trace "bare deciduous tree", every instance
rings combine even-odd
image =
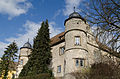
[[[101,49],[105,50],[111,54],[113,54],[115,56],[120,58],[120,0],[90,0],[90,2],[88,6],[90,6],[86,9],[88,10],[83,10],[81,11],[85,14],[86,18],[86,19],[91,26],[93,26],[97,27],[95,34],[97,43],[98,43]]]

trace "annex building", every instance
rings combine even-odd
[[[70,73],[82,70],[82,69],[92,66],[90,65],[96,62],[101,61],[102,61],[101,56],[110,56],[106,51],[100,50],[98,44],[97,44],[94,36],[89,25],[87,23],[84,18],[82,18],[80,14],[74,11],[74,12],[70,14],[68,18],[64,21],[65,31],[51,38],[51,43],[52,51],[51,49],[52,55],[52,68],[54,76],[55,77],[62,77]],[[28,42],[24,44],[23,47],[20,48],[19,63],[18,65],[17,72],[16,76],[18,77],[18,76],[21,71],[23,67],[27,62],[28,60],[28,56],[31,52],[32,47],[30,43]],[[114,56],[113,58],[115,58]]]

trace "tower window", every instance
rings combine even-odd
[[[60,55],[64,54],[65,49],[64,45],[63,47],[60,47],[60,52],[59,53]]]
[[[76,59],[76,66],[79,66],[79,61],[80,60]]]
[[[85,60],[80,58],[76,58],[78,59],[75,59],[75,65],[78,67],[84,67],[85,65]]]
[[[20,63],[22,66],[23,62],[23,59],[21,59]]]
[[[80,66],[84,66],[84,60],[82,59],[80,59]]]
[[[60,73],[61,73],[61,65],[57,66],[57,72]]]
[[[80,36],[75,36],[75,45],[80,45]]]

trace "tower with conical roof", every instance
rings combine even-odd
[[[32,46],[29,42],[29,39],[28,42],[27,42],[23,45],[24,46],[20,48],[19,60],[18,61],[17,72],[16,77],[18,77],[20,73],[23,68],[23,66],[27,63],[28,59],[28,55],[29,56],[31,52]]]
[[[83,18],[82,17],[79,13],[74,10],[75,11],[68,16],[70,17],[66,19],[64,23],[65,27],[65,62],[66,60],[65,67],[65,74],[71,73],[76,71],[79,70],[80,70],[88,66],[89,60],[88,62],[88,57],[87,42],[87,35],[86,31],[87,25],[85,19]]]

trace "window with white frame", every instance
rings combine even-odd
[[[59,53],[60,55],[64,54],[65,51],[65,47],[63,46],[64,47],[60,47],[60,52]]]
[[[57,72],[60,73],[61,73],[61,65],[57,66]]]
[[[80,36],[75,36],[75,45],[80,45]]]
[[[75,65],[78,67],[84,67],[85,65],[85,59],[78,58],[76,59],[75,60]]]

